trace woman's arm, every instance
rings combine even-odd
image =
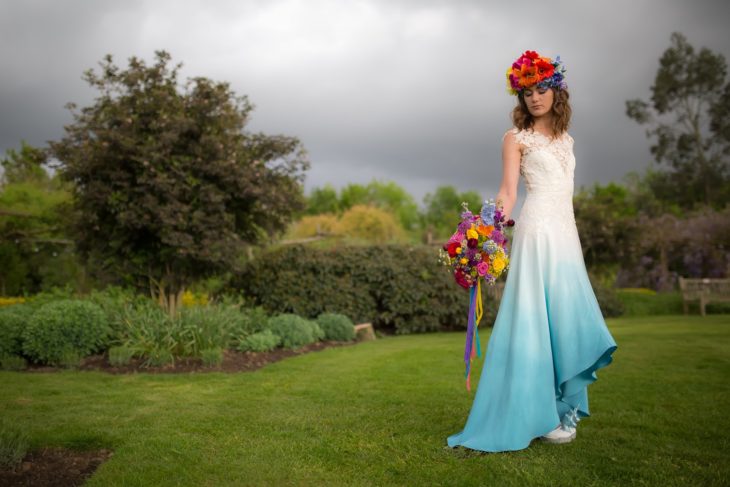
[[[501,200],[503,207],[503,213],[507,222],[511,217],[512,211],[516,202],[518,182],[519,182],[521,153],[520,147],[513,134],[510,130],[503,138],[502,156],[503,166],[503,175],[501,185],[496,200]]]

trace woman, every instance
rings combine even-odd
[[[519,175],[524,176],[527,196],[514,228],[509,269],[501,302],[490,338],[476,394],[464,429],[446,440],[450,447],[462,446],[477,450],[493,452],[525,449],[535,437],[554,443],[570,442],[576,437],[577,421],[589,415],[587,386],[597,379],[596,370],[609,364],[617,346],[605,323],[586,271],[572,207],[574,162],[572,137],[567,133],[571,114],[562,63],[539,55],[533,51],[527,51],[507,70],[508,90],[518,98],[518,105],[512,113],[514,127],[503,136],[503,179],[497,198],[504,206],[505,219],[509,219],[515,204]]]

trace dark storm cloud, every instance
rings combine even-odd
[[[661,56],[673,31],[682,31],[695,47],[706,46],[729,57],[726,26],[729,19],[727,2],[620,1],[610,4],[591,2],[521,2],[519,7],[507,2],[385,1],[276,1],[236,2],[155,1],[145,2],[78,1],[0,2],[0,151],[19,146],[21,138],[39,146],[60,136],[71,115],[62,107],[68,102],[89,103],[95,95],[80,78],[108,52],[122,65],[131,54],[150,60],[155,49],[165,49],[184,64],[183,77],[199,75],[230,82],[236,93],[247,94],[256,106],[250,129],[298,136],[309,151],[312,164],[305,186],[336,185],[377,179],[398,181],[419,199],[443,183],[480,191],[485,197],[495,193],[501,176],[500,144],[514,99],[506,94],[504,72],[512,60],[527,48],[549,56],[560,54],[567,68],[574,114],[571,132],[576,141],[576,184],[619,181],[626,172],[645,168],[650,158],[644,130],[624,116],[624,100],[647,96]]]

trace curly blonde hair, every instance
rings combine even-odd
[[[553,116],[552,121],[552,129],[555,136],[560,136],[569,128],[572,111],[569,101],[569,94],[567,89],[558,89],[550,88],[554,94],[554,99],[552,107]],[[534,124],[534,118],[530,113],[524,100],[524,93],[518,93],[518,104],[513,110],[511,115],[514,126],[521,130],[532,128]]]

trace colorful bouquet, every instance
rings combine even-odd
[[[481,357],[481,351],[477,329],[483,313],[480,284],[482,279],[487,283],[493,285],[503,272],[509,268],[509,259],[506,247],[508,240],[504,232],[504,227],[512,227],[515,221],[511,219],[505,222],[501,203],[490,199],[485,201],[478,215],[471,214],[466,203],[461,203],[464,210],[461,214],[461,220],[456,231],[440,251],[440,259],[443,264],[451,267],[457,284],[470,291],[470,303],[464,359],[466,367],[466,388],[470,392],[470,382],[471,362],[474,357]]]

